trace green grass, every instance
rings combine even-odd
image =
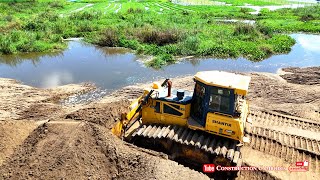
[[[226,3],[238,6],[241,6],[247,4],[255,5],[259,6],[270,5],[280,5],[293,3],[286,0],[217,0],[221,2],[226,2]]]
[[[154,56],[153,60],[149,61],[147,65],[158,68],[173,63],[176,56],[212,56],[222,58],[231,58],[244,57],[254,61],[260,61],[274,54],[289,52],[295,42],[290,36],[277,33],[300,32],[320,33],[320,27],[319,6],[299,9],[285,9],[274,11],[263,10],[260,15],[251,15],[249,9],[232,6],[183,6],[164,1],[143,1],[139,3],[135,2],[121,1],[114,2],[99,0],[94,1],[90,0],[75,2],[57,1],[51,2],[44,0],[40,2],[6,3],[0,3],[0,46],[0,54],[9,54],[23,52],[40,52],[57,51],[67,47],[61,39],[72,37],[84,37],[85,41],[103,46],[113,46],[130,48],[141,54],[145,54]],[[225,23],[218,21],[220,19],[250,19],[257,20],[257,25],[252,25],[237,23]],[[89,7],[87,3],[94,4]],[[78,8],[83,8],[80,12]]]
[[[199,56],[212,56],[224,58],[236,58],[242,56],[254,61],[258,61],[266,58],[275,53],[284,53],[289,52],[291,47],[294,43],[293,39],[286,35],[281,35],[265,34],[260,27],[243,24],[228,24],[216,22],[214,17],[207,16],[204,18],[202,13],[196,13],[191,16],[181,13],[163,14],[161,17],[154,13],[147,13],[143,11],[139,13],[134,13],[118,14],[121,20],[116,25],[110,26],[107,25],[103,33],[93,34],[87,37],[87,41],[104,46],[117,46],[131,48],[142,54],[147,54],[155,56],[154,60],[147,64],[154,67],[160,67],[163,65],[172,63],[172,56],[186,56],[190,55]],[[117,17],[109,17],[107,21],[117,21]],[[278,44],[281,44],[283,48],[279,50]],[[285,41],[284,45],[277,41]]]
[[[0,0],[0,2],[7,2],[5,3],[14,2],[27,2],[30,0]]]
[[[263,26],[271,31],[276,32],[284,33],[297,32],[301,32],[320,33],[320,6],[313,6],[309,7],[294,9],[282,9],[275,11],[262,10],[260,17],[259,15],[257,19],[259,25]]]

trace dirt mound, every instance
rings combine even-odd
[[[320,84],[320,67],[315,67],[301,68],[297,68],[292,67],[288,68],[284,68],[281,70],[288,72],[290,72],[280,76],[283,78],[287,81],[291,83],[300,84],[311,85],[315,85]]]
[[[138,150],[133,146],[126,146],[121,140],[114,137],[108,129],[93,123],[79,121],[74,123],[69,123],[63,119],[62,121],[55,121],[47,123],[33,131],[33,132],[23,143],[20,147],[3,166],[0,167],[0,178],[5,179],[73,179],[77,178],[84,179],[163,179],[183,179],[191,177],[204,179],[205,176],[181,166],[174,162],[169,161],[156,156],[151,156]],[[179,176],[176,172],[180,172]]]
[[[118,121],[121,116],[122,111],[123,112],[127,112],[128,110],[128,106],[130,105],[130,101],[128,100],[122,100],[111,103],[108,103],[97,105],[93,107],[84,108],[71,113],[66,115],[65,118],[67,120],[73,120],[86,121],[98,124],[109,128],[117,121]]]
[[[273,74],[263,73],[265,74],[257,73],[251,73],[252,80],[251,80],[248,98],[250,99],[251,105],[262,107],[270,110],[279,112],[291,115],[320,121],[320,117],[318,112],[320,105],[320,90],[319,86],[315,85],[304,85],[287,83],[287,82],[277,75]]]
[[[275,78],[272,79],[272,76],[268,74],[264,75],[253,73],[251,74],[252,78],[249,92],[249,96],[251,99],[260,98],[264,98],[275,103],[293,103],[297,104],[314,102],[320,100],[320,94],[315,94],[319,90],[314,88],[305,89],[305,87],[297,86],[283,82]]]
[[[14,151],[14,149],[20,145],[38,125],[33,121],[0,121],[0,165],[1,165],[3,161],[7,158],[11,156]]]
[[[76,123],[78,124],[47,124],[36,129],[24,142],[18,150],[12,157],[9,162],[2,167],[0,171],[3,179],[27,179],[31,178],[42,179],[58,179],[62,178],[73,179],[77,178],[86,179],[90,177],[97,178],[106,178],[110,179],[111,174],[115,173],[116,169],[111,167],[110,163],[100,151],[96,144],[95,138],[93,136],[93,131],[84,124]]]

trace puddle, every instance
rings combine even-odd
[[[270,11],[274,11],[279,9],[288,8],[294,9],[297,8],[301,8],[307,6],[314,5],[312,4],[294,4],[282,5],[266,6],[255,6],[248,4],[244,5],[246,6],[238,6],[236,7],[246,8],[250,8],[256,10],[252,12],[248,12],[251,14],[259,14],[262,9],[269,9]]]

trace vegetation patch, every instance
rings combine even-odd
[[[275,11],[262,10],[259,15],[251,15],[249,9],[232,6],[183,6],[164,1],[145,1],[140,3],[124,1],[119,2],[99,1],[86,1],[95,4],[88,6],[85,1],[77,2],[56,1],[52,2],[44,1],[37,2],[13,3],[1,3],[0,10],[1,14],[0,25],[0,54],[7,54],[26,52],[38,52],[59,50],[65,48],[64,38],[77,37],[84,37],[85,41],[102,46],[131,48],[140,54],[151,55],[155,57],[147,65],[158,68],[168,64],[174,63],[174,56],[212,56],[222,58],[233,58],[244,57],[254,61],[260,61],[274,54],[289,52],[294,43],[293,39],[284,33],[301,31],[319,33],[320,27],[319,6],[294,9],[283,9]],[[223,22],[222,19],[247,19],[256,20],[256,24],[248,24],[240,22]]]
[[[281,5],[291,3],[290,1],[286,0],[276,0],[278,1],[270,0],[218,0],[221,2],[225,2],[229,4],[240,6],[248,4],[253,5],[259,6],[272,5]]]
[[[276,11],[270,11],[266,9],[262,10],[257,19],[259,25],[266,28],[271,30],[273,32],[284,33],[297,32],[301,32],[320,33],[320,6],[308,6],[308,7],[293,9],[280,9]]]

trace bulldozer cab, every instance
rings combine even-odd
[[[191,111],[190,115],[192,119],[196,121],[203,127],[207,126],[206,125],[207,114],[211,112],[227,116],[231,116],[233,117],[237,115],[236,109],[237,101],[238,96],[245,96],[247,93],[250,80],[249,77],[231,73],[216,71],[204,71],[196,74],[194,78],[195,82],[196,82],[193,95],[191,107]]]
[[[203,126],[205,126],[206,118],[206,114],[209,112],[216,112],[231,115],[233,115],[235,102],[235,98],[234,91],[233,89],[221,88],[222,87],[209,86],[199,82],[196,82],[196,85],[194,90],[193,101],[191,111],[191,117],[197,121],[197,122]]]

